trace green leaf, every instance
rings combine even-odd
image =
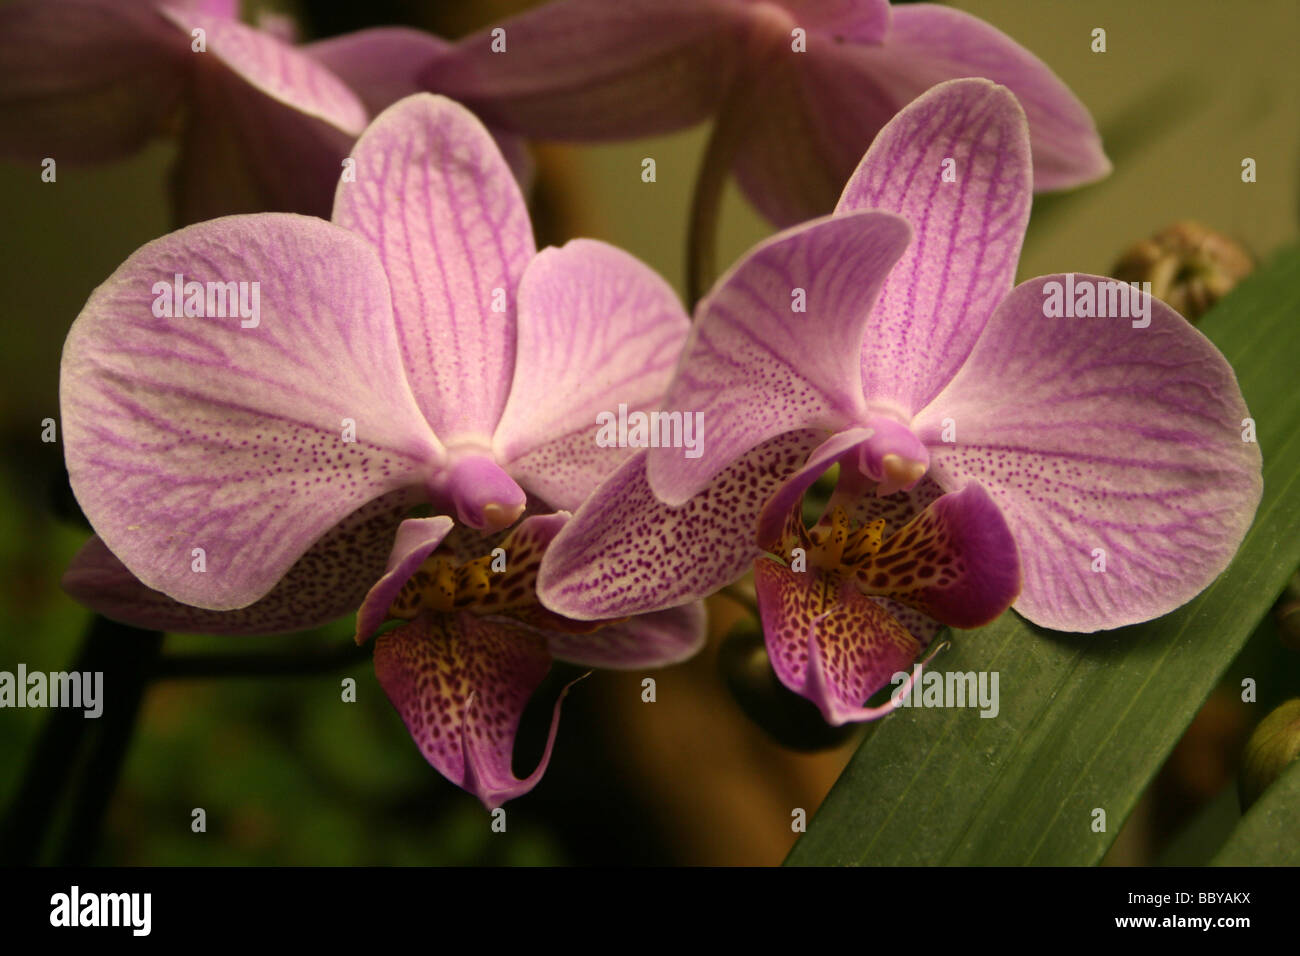
[[[1300,864],[1300,759],[1291,763],[1248,811],[1214,859],[1211,865],[1245,866]]]
[[[1047,632],[1010,613],[984,629],[953,633],[954,649],[938,657],[932,670],[1000,672],[1001,712],[985,720],[976,708],[902,709],[891,716],[862,744],[786,862],[792,864],[1094,864],[1101,859],[1144,789],[1300,562],[1300,389],[1295,388],[1295,358],[1300,349],[1300,253],[1292,247],[1227,297],[1199,325],[1233,363],[1256,426],[1264,462],[1264,496],[1254,524],[1229,569],[1197,599],[1160,620],[1096,636]],[[1105,832],[1094,832],[1096,809],[1105,812]]]

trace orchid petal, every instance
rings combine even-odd
[[[692,125],[712,114],[720,105],[742,60],[747,23],[736,4],[721,0],[558,0],[467,37],[424,72],[425,87],[458,99],[489,121],[512,131],[537,138],[561,140],[617,139],[652,135]]]
[[[405,367],[423,414],[448,445],[461,436],[485,442],[495,429],[508,395],[515,362],[515,293],[522,273],[535,252],[530,223],[519,188],[487,131],[467,110],[445,98],[422,94],[401,100],[376,119],[354,147],[356,179],[339,183],[333,221],[368,238],[378,252],[388,276]]]
[[[31,162],[50,156],[58,161],[104,161],[128,155],[162,130],[180,103],[188,53],[186,45],[148,3],[118,3],[113,0],[18,0],[0,7],[0,114],[0,155]]]
[[[1046,64],[997,28],[963,11],[936,4],[911,4],[894,8],[890,32],[882,46],[863,51],[872,61],[873,74],[883,78],[899,109],[936,83],[957,77],[979,76],[1010,88],[1024,110],[1029,124],[1033,161],[1033,184],[1036,192],[1071,188],[1106,176],[1111,169],[1091,115],[1069,88]]]
[[[871,44],[880,42],[888,31],[892,13],[888,0],[778,0],[779,4],[790,12],[799,26],[809,31],[823,34],[838,43],[845,42]]]
[[[1262,492],[1259,445],[1242,437],[1249,416],[1231,367],[1207,339],[1164,303],[1133,291],[1132,313],[1145,318],[1050,318],[1044,315],[1052,281],[1063,292],[1066,276],[1039,277],[1017,287],[997,309],[960,372],[913,423],[917,433],[930,446],[932,476],[947,489],[977,479],[998,503],[1021,550],[1025,588],[1015,608],[1038,625],[1065,630],[1092,631],[1148,620],[1173,610],[1204,589],[1228,564],[1249,527]],[[1077,274],[1071,278],[1076,289],[1115,281]],[[946,418],[955,428],[955,443],[941,441]]]
[[[875,305],[862,350],[862,375],[869,401],[888,403],[910,416],[943,387],[960,366],[996,306],[1011,289],[1030,209],[1032,180],[1028,135],[1020,108],[1010,91],[983,80],[969,79],[942,83],[910,104],[880,132],[845,189],[836,213],[871,208],[896,212],[910,222],[916,237],[889,275]],[[944,182],[945,165],[951,160],[955,182]]]
[[[700,458],[686,458],[679,449],[651,449],[648,470],[654,491],[668,504],[681,504],[703,488],[728,465],[762,442],[784,432],[805,428],[839,429],[864,413],[859,354],[871,307],[890,269],[906,248],[911,232],[905,221],[889,213],[863,212],[816,221],[791,229],[759,245],[726,274],[699,306],[697,322],[663,406],[701,413],[707,431]]]
[[[707,639],[706,617],[703,603],[696,602],[679,607],[638,616],[601,627],[589,633],[577,634],[551,632],[546,635],[550,654],[556,659],[583,666],[622,670],[667,666],[689,659],[702,649]]]
[[[445,515],[425,518],[414,518],[403,521],[394,536],[386,570],[370,589],[361,602],[357,615],[355,639],[358,644],[364,643],[384,622],[394,599],[426,559],[437,549],[454,525],[453,520]]]
[[[302,45],[299,50],[321,64],[348,85],[372,116],[377,116],[397,101],[423,91],[418,79],[420,72],[451,47],[449,43],[424,31],[405,27],[379,27],[354,32]]]
[[[524,272],[518,292],[518,350],[528,360],[517,363],[509,398],[494,438],[497,457],[509,471],[514,461],[534,454],[528,477],[540,479],[541,487],[529,486],[556,507],[577,507],[626,455],[612,448],[593,456],[574,435],[585,436],[586,443],[596,449],[598,416],[604,411],[614,416],[621,405],[634,411],[654,409],[664,394],[691,324],[672,288],[650,268],[628,254],[601,242],[577,239],[558,249],[542,250]],[[572,475],[573,480],[560,485],[555,474]],[[577,452],[574,462],[563,461],[566,452]]]
[[[368,584],[382,573],[396,527],[417,496],[405,488],[369,502],[334,528],[299,558],[269,593],[245,608],[225,611],[206,610],[181,603],[143,584],[111,553],[98,536],[92,536],[73,559],[63,579],[63,588],[75,599],[106,617],[140,628],[178,632],[229,635],[268,635],[306,630],[351,614],[365,596]]]
[[[377,638],[374,656],[376,676],[426,760],[451,781],[476,796],[489,810],[534,788],[548,765],[558,725],[561,699],[556,702],[545,751],[537,768],[523,780],[515,777],[512,768],[515,735],[526,704],[547,673],[550,661],[544,639],[524,628],[463,613],[458,615],[425,615]]]
[[[232,19],[211,15],[179,5],[164,5],[159,9],[187,35],[203,30],[206,50],[192,52],[191,57],[210,57],[220,62],[256,90],[285,106],[328,123],[349,136],[358,136],[368,123],[365,107],[348,86],[324,66],[300,50],[275,37]]]
[[[399,488],[420,484],[443,451],[421,417],[402,372],[383,271],[370,245],[344,230],[311,217],[265,214],[228,218],[191,226],[145,245],[96,290],[69,332],[62,359],[61,398],[67,463],[73,490],[91,524],[107,545],[144,584],[187,604],[219,611],[244,607],[266,594],[312,544],[367,501]],[[187,284],[212,284],[199,316],[157,317],[171,312],[176,275]],[[237,294],[228,304],[212,295],[216,288]],[[261,305],[241,317],[255,293]]]
[[[600,486],[553,541],[544,558],[537,582],[538,594],[544,606],[575,621],[614,618],[671,608],[702,598],[743,575],[759,552],[755,537],[756,521],[765,501],[825,436],[811,431],[799,431],[772,438],[726,469],[701,493],[677,509],[664,504],[652,492],[645,475],[645,451],[633,456]]]
[[[775,673],[785,686],[815,703],[832,726],[886,715],[894,704],[864,711],[862,703],[887,684],[895,673],[909,671],[922,645],[877,603],[857,592],[850,582],[844,581],[829,594],[817,572],[795,572],[765,557],[755,563],[755,585],[769,656]]]

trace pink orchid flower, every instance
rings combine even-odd
[[[942,83],[907,107],[882,130],[849,182],[833,215],[781,233],[756,247],[723,277],[697,309],[697,323],[663,405],[702,414],[711,439],[697,458],[655,447],[629,460],[582,506],[546,552],[538,581],[540,597],[550,610],[577,619],[638,614],[708,595],[756,564],[758,596],[771,660],[784,685],[816,702],[831,723],[878,717],[893,706],[865,707],[868,698],[910,665],[941,625],[973,628],[1010,606],[1045,628],[1089,632],[1150,620],[1188,602],[1226,568],[1252,521],[1262,491],[1261,458],[1233,370],[1213,345],[1184,318],[1145,292],[1096,276],[1054,274],[1012,286],[1031,203],[1031,140],[1025,115],[1010,90],[980,79]],[[799,517],[803,491],[837,462],[840,480],[826,516],[809,531]]]
[[[188,227],[143,246],[95,291],[68,334],[62,361],[61,400],[66,459],[73,491],[97,534],[70,568],[64,584],[74,596],[110,617],[148,628],[239,634],[299,630],[360,609],[356,639],[366,641],[386,620],[403,622],[377,642],[375,671],[427,760],[491,808],[535,786],[550,756],[522,781],[511,770],[514,735],[523,707],[555,658],[596,666],[637,667],[674,662],[695,652],[703,638],[701,610],[693,606],[598,626],[564,620],[538,606],[533,581],[544,550],[569,513],[590,491],[629,452],[596,445],[587,426],[603,408],[653,407],[666,386],[690,324],[671,288],[647,267],[604,243],[582,240],[537,252],[521,191],[489,133],[469,112],[445,98],[419,93],[387,109],[356,142],[356,180],[339,182],[332,221],[284,213],[232,216]]]

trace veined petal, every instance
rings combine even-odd
[[[1178,607],[1200,592],[1227,566],[1250,525],[1262,492],[1259,445],[1242,439],[1248,412],[1230,365],[1202,334],[1160,301],[1136,292],[1127,302],[1129,286],[1100,276],[1039,276],[1017,287],[995,312],[964,366],[944,391],[918,415],[913,427],[930,448],[932,476],[947,489],[978,479],[996,501],[1021,549],[1025,588],[1015,608],[1039,625],[1064,630],[1095,631],[1151,619]],[[1121,301],[1129,318],[1046,317],[1048,297],[1078,305],[1086,285],[1095,293],[1116,287],[1121,296],[1105,295],[1112,315]],[[955,443],[941,441],[945,418],[955,425]]]
[[[330,531],[299,558],[269,593],[245,608],[225,611],[206,610],[183,604],[139,582],[96,536],[92,536],[76,555],[63,579],[63,587],[72,597],[104,616],[133,626],[164,631],[228,635],[268,635],[306,630],[352,613],[365,596],[368,585],[382,574],[396,527],[417,496],[405,488],[369,502]]]
[[[765,557],[755,563],[755,585],[769,656],[776,674],[785,686],[815,703],[829,723],[837,726],[850,721],[875,719],[892,711],[893,701],[879,708],[863,708],[864,701],[889,683],[894,673],[910,671],[922,644],[881,606],[859,593],[847,580],[832,584],[829,578],[816,572],[794,572]]]
[[[423,70],[451,46],[447,42],[424,31],[405,27],[379,27],[359,31],[307,44],[301,47],[301,51],[320,62],[346,83],[359,97],[371,116],[376,116],[401,99],[425,90],[418,78]],[[531,156],[522,140],[514,135],[488,128],[524,190],[531,184],[534,171]]]
[[[582,634],[550,632],[546,635],[549,651],[553,658],[584,666],[621,670],[668,666],[691,658],[704,646],[707,636],[705,608],[700,601],[680,607],[637,616]]]
[[[164,15],[187,35],[200,28],[205,32],[206,52],[191,52],[192,57],[213,57],[223,63],[240,78],[265,95],[293,109],[331,124],[350,136],[358,136],[365,127],[368,118],[364,106],[347,85],[324,66],[298,49],[273,36],[226,17],[209,15],[201,11],[177,4],[159,6]]]
[[[440,437],[449,444],[462,435],[484,440],[493,433],[506,402],[515,365],[517,287],[526,265],[536,253],[531,228],[519,187],[488,132],[471,113],[446,98],[423,94],[401,100],[376,119],[354,147],[356,181],[339,181],[333,221],[367,238],[379,253],[388,277],[405,368],[422,411]]]
[[[672,288],[647,266],[625,252],[595,240],[573,240],[560,249],[542,250],[526,268],[518,292],[518,350],[527,359],[516,364],[510,396],[493,440],[498,459],[509,471],[513,462],[559,440],[565,450],[575,429],[607,454],[592,456],[578,446],[578,462],[594,461],[595,468],[552,466],[581,477],[569,487],[559,488],[543,474],[545,489],[530,487],[557,507],[577,507],[627,454],[598,442],[601,413],[617,418],[621,409],[634,411],[656,409],[668,385],[691,324]],[[679,413],[677,436],[683,435]]]
[[[651,449],[648,471],[653,489],[667,503],[680,504],[703,489],[722,470],[763,441],[785,432],[804,428],[839,429],[864,413],[859,355],[865,326],[882,283],[910,240],[911,231],[904,220],[889,213],[863,212],[810,222],[761,243],[726,274],[700,304],[697,321],[663,406],[702,414],[705,433],[701,456],[687,459],[678,449]]]
[[[548,548],[538,578],[538,594],[543,604],[554,612],[575,620],[599,620],[667,609],[703,598],[742,575],[759,552],[755,536],[757,518],[765,502],[787,476],[794,473],[825,435],[805,430],[771,438],[723,471],[704,491],[677,509],[664,504],[654,494],[645,477],[645,452],[637,453],[604,482],[582,506]]]
[[[992,312],[1012,286],[1031,205],[1032,175],[1028,133],[1022,111],[1010,91],[984,80],[966,79],[940,84],[907,106],[879,133],[843,192],[836,214],[861,209],[882,209],[902,215],[912,226],[915,238],[886,280],[874,307],[861,352],[862,374],[869,400],[888,404],[910,416],[938,392],[961,365]],[[944,182],[946,168],[951,169],[956,181]]]
[[[30,162],[49,157],[59,161],[103,161],[130,154],[163,128],[181,100],[188,47],[150,3],[112,0],[18,0],[0,7],[0,128],[0,155]]]
[[[561,700],[557,700],[545,751],[537,768],[523,780],[516,777],[511,769],[515,738],[524,707],[547,673],[550,661],[544,639],[522,627],[463,613],[456,615],[426,615],[381,636],[375,644],[375,675],[425,758],[450,781],[478,797],[489,810],[534,788],[549,762],[559,718]]]
[[[457,99],[496,125],[540,139],[583,140],[643,137],[692,125],[710,115],[721,102],[743,58],[748,22],[742,5],[723,0],[557,0],[465,38],[424,72],[425,87]]]
[[[403,377],[383,271],[370,245],[345,230],[311,217],[266,214],[214,220],[175,232],[142,247],[96,290],[70,330],[63,352],[60,388],[65,451],[72,487],[85,514],[105,543],[145,585],[193,606],[220,611],[244,607],[266,594],[310,546],[364,503],[398,488],[421,485],[442,454]],[[182,299],[204,315],[175,315],[177,280]]]
[[[1010,88],[1022,106],[1029,122],[1033,162],[1033,184],[1036,192],[1070,188],[1104,177],[1111,170],[1090,112],[1051,69],[1028,50],[990,24],[959,10],[936,4],[911,4],[894,8],[890,30],[881,47],[863,48],[863,55],[871,59],[871,70],[894,96],[899,108],[940,81],[967,76],[983,77]]]
[[[967,629],[983,626],[996,618],[1011,605],[1021,590],[1021,576],[1016,543],[997,505],[977,482],[972,481],[960,491],[943,495],[881,544],[880,550],[852,576],[864,594],[884,596],[907,605],[945,625]]]

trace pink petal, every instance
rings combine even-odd
[[[0,155],[35,163],[49,156],[57,161],[106,161],[129,155],[162,130],[179,105],[189,62],[187,45],[148,3],[105,0],[18,0],[0,7],[0,128]]]
[[[1020,547],[1025,588],[1015,608],[1038,625],[1065,630],[1092,631],[1148,620],[1177,608],[1205,588],[1228,564],[1249,527],[1261,494],[1261,459],[1258,444],[1241,440],[1247,411],[1232,369],[1208,340],[1162,302],[1143,295],[1137,307],[1149,306],[1149,327],[1135,327],[1131,318],[1046,318],[1046,283],[1066,279],[1060,275],[1035,278],[1017,287],[997,309],[961,371],[913,423],[930,450],[933,477],[947,489],[977,479],[995,499]],[[942,442],[944,419],[952,419],[956,443]],[[1077,274],[1074,286],[1112,280]],[[1104,552],[1105,572],[1097,571],[1097,548]]]
[[[523,628],[464,614],[454,615],[427,615],[379,637],[374,654],[376,676],[426,760],[452,782],[476,796],[489,810],[534,788],[548,765],[557,729],[562,698],[557,700],[544,754],[537,768],[525,779],[516,778],[511,767],[515,737],[525,705],[548,671],[549,661],[544,639]]]
[[[208,57],[218,61],[259,92],[288,107],[331,124],[350,136],[358,136],[365,127],[368,116],[361,102],[342,80],[305,53],[275,37],[229,18],[209,15],[178,5],[162,6],[163,13],[188,36],[197,28],[205,31],[206,52],[190,52],[191,57]]]
[[[976,17],[953,8],[932,4],[913,4],[894,8],[890,32],[881,47],[866,51],[876,73],[901,107],[937,82],[970,75],[986,78],[1011,89],[1028,118],[1032,146],[1034,190],[1042,192],[1074,187],[1104,177],[1111,169],[1090,113],[1068,87],[1045,63],[998,29]]]
[[[584,666],[624,670],[668,666],[691,658],[704,646],[707,636],[705,609],[702,603],[696,602],[679,607],[638,616],[602,627],[589,633],[579,634],[552,632],[547,635],[548,649],[553,658]]]
[[[742,6],[721,0],[557,0],[463,39],[424,73],[425,86],[463,102],[488,121],[518,133],[544,139],[581,140],[643,137],[691,125],[715,112],[742,60],[748,19]],[[504,29],[505,53],[494,53],[492,30]]]
[[[493,440],[498,459],[514,474],[511,464],[527,455],[525,485],[556,507],[576,508],[626,456],[626,450],[597,446],[598,416],[605,411],[616,416],[621,405],[631,411],[657,408],[681,353],[691,323],[671,287],[652,270],[627,253],[601,242],[577,239],[558,249],[545,249],[527,266],[518,293],[518,350],[527,359],[516,364],[509,399]],[[562,484],[554,480],[556,473],[570,478]],[[548,455],[543,446],[554,446]]]
[[[487,131],[468,111],[447,99],[424,94],[402,100],[379,116],[354,147],[356,181],[339,183],[333,221],[366,237],[379,253],[389,280],[404,364],[422,412],[448,445],[459,439],[486,445],[495,428],[508,397],[515,359],[516,290],[525,267],[535,253],[531,227],[519,188]]]
[[[922,645],[877,603],[862,595],[846,580],[830,595],[823,586],[819,571],[794,572],[765,557],[755,562],[755,583],[768,651],[775,673],[786,687],[816,703],[826,720],[833,725],[882,717],[893,709],[892,702],[879,708],[863,709],[864,701],[887,685],[894,673],[909,672]]]
[[[394,599],[423,562],[437,549],[454,525],[453,520],[445,515],[426,518],[413,518],[402,521],[393,540],[385,571],[364,596],[357,614],[355,639],[358,644],[364,643],[384,622]]]
[[[186,605],[145,586],[126,569],[97,536],[92,536],[74,558],[63,580],[63,587],[73,598],[111,619],[142,628],[178,632],[231,635],[268,635],[309,629],[352,613],[364,598],[368,584],[382,573],[396,527],[417,496],[403,489],[370,502],[338,525],[300,557],[269,593],[245,608],[225,611],[207,610]]]
[[[780,6],[788,10],[797,25],[809,31],[824,34],[828,41],[872,44],[880,42],[888,31],[891,15],[889,0],[777,0]]]
[[[96,290],[69,332],[62,359],[61,398],[66,456],[72,487],[88,519],[105,543],[144,584],[184,603],[217,611],[245,607],[265,595],[311,545],[363,504],[390,491],[422,483],[443,452],[421,417],[403,375],[382,268],[369,244],[334,225],[307,217],[265,214],[221,219],[175,232],[141,248]],[[251,315],[156,317],[153,308],[171,301],[170,289],[178,273],[185,282],[242,283],[247,305],[258,282],[259,315]],[[196,547],[205,550],[205,572],[194,572]]]
[[[322,65],[348,85],[372,116],[376,116],[398,100],[422,91],[418,78],[421,71],[449,48],[447,42],[424,31],[405,27],[379,27],[354,32],[303,45],[299,50]]]
[[[576,513],[548,549],[537,581],[538,596],[548,609],[575,620],[599,620],[667,609],[700,599],[741,576],[759,553],[755,535],[757,518],[765,501],[825,436],[812,431],[791,432],[769,440],[723,471],[703,492],[677,509],[664,504],[653,493],[645,477],[645,452],[638,453],[605,481]]]
[[[1032,179],[1028,136],[1022,112],[1010,91],[983,80],[955,80],[933,88],[903,110],[880,132],[845,189],[836,213],[865,209],[884,209],[906,218],[916,237],[883,284],[862,349],[862,374],[870,400],[891,403],[910,414],[922,407],[956,372],[999,302],[1012,287],[1030,207]],[[956,182],[943,182],[944,163],[953,159]]]
[[[803,428],[837,429],[865,414],[859,356],[865,326],[880,285],[909,242],[910,230],[903,220],[888,213],[863,212],[808,223],[761,243],[720,280],[699,307],[697,323],[663,407],[702,413],[705,433],[701,457],[688,459],[677,449],[651,449],[648,471],[654,491],[666,502],[679,505],[706,486],[723,469],[760,443],[781,433]]]

